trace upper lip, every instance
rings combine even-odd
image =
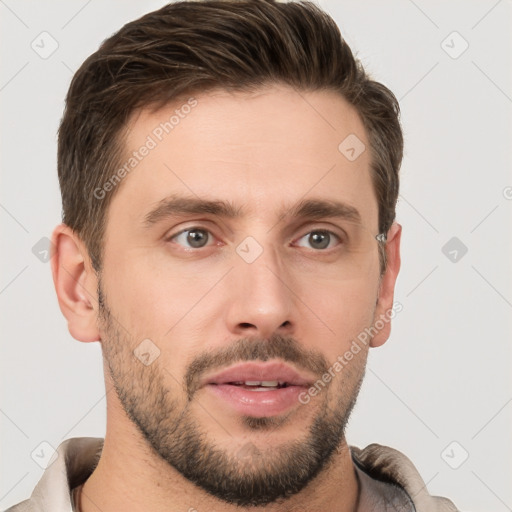
[[[310,376],[302,374],[288,364],[281,362],[267,362],[263,363],[251,362],[247,362],[224,369],[212,375],[206,376],[202,381],[200,387],[210,384],[224,384],[232,382],[257,381],[276,381],[285,383],[289,385],[306,386],[310,386],[313,380]]]

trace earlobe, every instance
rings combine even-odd
[[[83,342],[100,341],[100,336],[97,327],[97,298],[96,294],[97,284],[97,277],[90,264],[87,251],[83,243],[75,232],[68,226],[60,223],[55,229],[52,235],[53,251],[51,261],[53,280],[61,311],[67,320],[70,334],[76,339]]]
[[[401,261],[400,256],[400,245],[402,226],[397,223],[393,223],[387,234],[386,250],[387,260],[386,270],[381,279],[378,300],[375,312],[374,325],[377,331],[370,343],[370,347],[377,347],[382,345],[386,342],[390,335],[391,329],[391,318],[394,314],[393,303],[394,305],[394,292],[396,281],[400,268]]]

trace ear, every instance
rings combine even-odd
[[[391,329],[391,324],[390,313],[393,309],[394,290],[396,281],[400,268],[401,261],[400,256],[400,245],[402,226],[397,223],[393,223],[387,234],[386,248],[387,264],[386,270],[382,276],[379,288],[378,302],[375,311],[374,322],[374,326],[379,327],[384,324],[373,337],[370,343],[370,347],[377,347],[382,345],[386,342],[390,335]]]
[[[97,277],[92,267],[86,247],[76,233],[68,225],[60,224],[54,230],[52,236],[52,249],[54,253],[51,259],[52,274],[60,308],[68,323],[68,328],[72,337],[83,342],[99,341],[100,337],[97,325]]]

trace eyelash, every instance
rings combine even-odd
[[[164,240],[167,242],[171,242],[180,235],[192,231],[201,231],[205,232],[209,235],[213,236],[210,230],[199,226],[192,226],[169,236]],[[298,240],[300,240],[309,235],[313,233],[317,233],[328,234],[335,237],[339,242],[339,243],[343,243],[343,240],[341,236],[328,229],[315,229],[308,232],[301,236]],[[193,251],[200,251],[201,249],[205,249],[209,246],[205,246],[200,248],[186,247],[185,248],[188,252]],[[336,248],[326,249],[317,249],[311,248],[312,251],[319,252],[327,252]]]

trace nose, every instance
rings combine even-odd
[[[226,319],[229,331],[237,336],[255,336],[266,339],[275,333],[286,335],[291,335],[296,328],[297,302],[298,290],[294,290],[294,284],[276,252],[272,247],[266,247],[258,258],[250,264],[241,257],[235,256],[235,268],[229,273],[227,285],[227,315]]]

